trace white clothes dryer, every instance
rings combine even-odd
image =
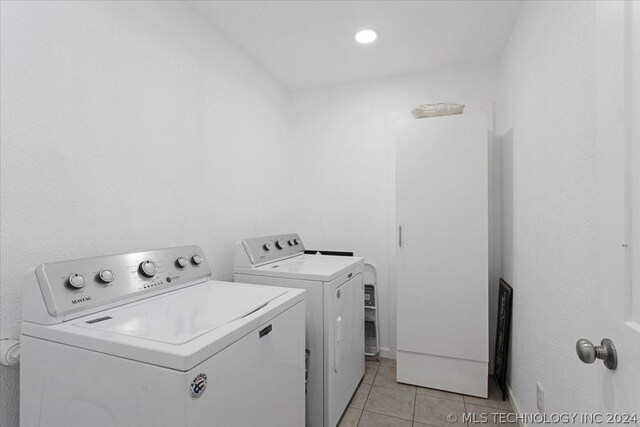
[[[357,257],[305,254],[303,242],[297,234],[249,238],[236,243],[234,281],[281,287],[304,289],[306,293],[306,343],[309,354],[306,406],[306,427],[335,427],[340,419],[364,374],[364,288],[362,276],[365,258]]]

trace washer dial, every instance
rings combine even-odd
[[[141,263],[139,268],[141,273],[146,277],[150,278],[154,276],[157,272],[158,270],[157,266],[154,262],[150,260],[146,260]]]
[[[113,281],[114,279],[114,272],[108,269],[104,269],[99,272],[98,276],[100,280],[104,283],[109,283]]]
[[[180,268],[182,269],[186,268],[188,264],[187,260],[183,257],[179,257],[176,261],[176,265]]]
[[[83,288],[86,284],[86,280],[84,276],[76,273],[69,276],[67,283],[69,287],[76,289],[80,289]]]
[[[272,243],[268,242],[263,245],[263,246],[266,251],[268,251],[272,249]]]
[[[199,265],[202,263],[203,259],[199,254],[194,254],[191,259],[192,263],[195,265]]]
[[[284,240],[281,240],[277,241],[276,245],[279,249],[283,249],[285,247],[286,243]]]

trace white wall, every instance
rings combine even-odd
[[[331,249],[353,251],[375,265],[379,271],[381,336],[382,346],[387,349],[387,354],[395,358],[396,340],[395,246],[395,209],[394,120],[407,114],[413,106],[424,103],[448,101],[466,103],[467,111],[488,110],[492,114],[492,102],[498,98],[497,62],[464,65],[413,75],[367,81],[359,83],[293,92],[292,132],[294,185],[293,192],[295,203],[291,208],[293,214],[292,229],[298,231],[309,248]],[[492,283],[496,283],[500,258],[499,254],[491,269]]]
[[[201,244],[223,280],[232,278],[232,244],[237,238],[286,231],[299,231],[309,247],[354,251],[376,265],[380,274],[382,346],[395,351],[395,235],[393,119],[419,103],[451,100],[468,104],[467,111],[489,109],[498,96],[498,68],[495,63],[470,64],[419,74],[295,92],[290,123],[289,94],[226,41],[184,3],[2,2],[1,7],[1,223],[0,316],[2,337],[17,337],[21,310],[21,280],[25,271],[40,262],[193,243]],[[500,99],[497,118],[503,157],[496,159],[496,170],[504,162],[504,256],[491,263],[491,283],[495,283],[501,271],[515,289],[510,382],[522,410],[535,412],[535,379],[544,383],[547,412],[590,409],[595,378],[583,374],[573,351],[575,340],[594,328],[595,259],[594,232],[594,22],[595,6],[589,2],[526,2],[500,64]],[[17,426],[18,369],[0,367],[0,425]],[[557,359],[550,363],[551,349],[557,349]],[[493,236],[501,237],[498,219]]]
[[[536,412],[536,380],[541,382],[545,391],[546,412],[590,412],[595,406],[593,390],[597,387],[594,366],[587,366],[578,361],[574,348],[577,339],[588,336],[595,330],[596,258],[595,235],[595,121],[595,2],[525,2],[501,62],[500,73],[500,101],[498,109],[498,128],[502,140],[504,176],[503,223],[503,274],[514,289],[514,297],[510,370],[510,383],[517,401],[524,412]]]
[[[257,69],[255,64],[222,38],[187,5],[176,2],[1,2],[1,89],[2,93],[1,116],[1,260],[0,279],[1,337],[17,337],[21,312],[21,281],[26,270],[42,262],[195,243],[201,245],[215,268],[215,278],[232,279],[232,245],[238,238],[296,230],[288,222],[290,200],[289,95],[272,78]],[[1,366],[0,371],[0,426],[18,426],[18,369]]]

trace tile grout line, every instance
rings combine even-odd
[[[364,413],[371,391],[373,387],[373,383],[369,386],[369,390],[365,399],[365,400],[362,411],[358,420],[358,422],[356,426],[357,427],[360,425],[360,422]],[[375,379],[375,374],[374,376],[374,381]]]
[[[378,415],[399,420],[407,421],[413,424],[413,421],[408,419],[399,417],[394,415],[390,415],[385,413],[368,410],[370,411],[365,411],[367,412]]]
[[[415,420],[415,409],[417,394],[417,387],[414,387],[414,400],[413,415],[411,420],[407,420],[403,418],[393,416],[369,410],[368,412],[400,420],[409,421],[413,427]],[[379,372],[379,368],[382,367],[382,362],[380,362],[373,377],[372,383],[370,386],[369,392],[365,401],[365,408],[372,390],[374,386],[390,390],[401,391],[405,391],[394,388],[381,386],[379,385],[375,385],[375,380]],[[365,409],[363,409],[359,419],[356,427],[360,426],[360,422],[365,411]]]
[[[373,387],[373,383],[378,373],[379,368],[381,364],[381,360],[377,365],[376,371],[374,375],[373,376],[372,382],[370,385],[368,393],[364,403],[363,408],[357,423],[356,427],[360,426],[360,422],[364,413],[370,394]]]
[[[377,384],[371,384],[369,385],[390,390],[400,391],[409,393],[411,392],[415,392],[415,388],[414,390],[408,390],[399,388],[389,387]],[[429,397],[434,397],[438,398],[438,396],[431,396]],[[451,399],[446,399],[449,400],[453,400]]]
[[[356,427],[358,427],[360,424],[360,422],[362,418],[363,412],[364,414],[364,408],[360,413],[357,423],[356,422]]]
[[[463,406],[464,414],[467,414],[467,405],[465,396],[463,394]],[[465,424],[469,427],[469,423],[468,420]]]
[[[419,395],[429,398],[442,399],[463,404],[463,415],[467,413],[469,409],[469,405],[475,406],[485,410],[498,411],[510,411],[508,409],[497,406],[490,406],[486,404],[492,400],[487,397],[486,402],[469,402],[467,395],[456,393],[451,393],[459,396],[463,399],[458,400],[453,397],[448,395],[444,396],[438,395],[434,395],[427,393],[418,393],[418,386],[413,386],[414,397],[414,401],[412,419],[410,420],[374,411],[368,410],[369,413],[381,415],[400,420],[411,421],[412,425],[418,422],[416,419],[417,397]],[[384,385],[374,384],[380,372],[380,368],[385,367],[380,361],[376,367],[375,373],[373,376],[372,383],[368,384],[369,388],[365,402],[365,408],[374,386],[385,389],[408,393],[409,391],[392,387],[388,387]],[[358,426],[359,426],[365,411],[363,408],[358,421]],[[468,427],[472,426],[467,422],[463,424]],[[386,366],[388,368],[393,369],[396,367]]]
[[[451,397],[446,396],[434,395],[427,393],[418,393],[418,395],[426,396],[434,398],[443,399],[449,400],[457,402],[464,402],[464,397],[464,395],[456,393],[450,392],[444,392],[448,393],[452,393],[461,396],[463,400],[459,400]],[[434,389],[433,390],[441,391],[442,390]],[[419,387],[421,386],[416,386],[416,391],[418,387]],[[425,387],[420,387],[422,388],[424,388]]]
[[[417,402],[417,387],[415,388],[414,397],[413,413],[412,420],[412,427],[415,423],[416,422],[415,418],[415,414]]]

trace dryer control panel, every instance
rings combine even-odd
[[[87,314],[146,297],[204,281],[210,278],[212,272],[200,246],[185,246],[180,247],[123,254],[103,256],[67,261],[41,264],[27,275],[25,286],[25,307],[24,320],[33,321],[30,317],[40,318],[39,313],[30,313],[29,308],[38,306],[31,299],[41,297],[49,315],[55,318],[64,318],[79,312]],[[37,287],[41,292],[29,292],[30,287]]]
[[[264,264],[298,255],[303,254],[305,249],[302,240],[297,233],[267,236],[241,240],[236,243],[235,267],[256,267]]]

